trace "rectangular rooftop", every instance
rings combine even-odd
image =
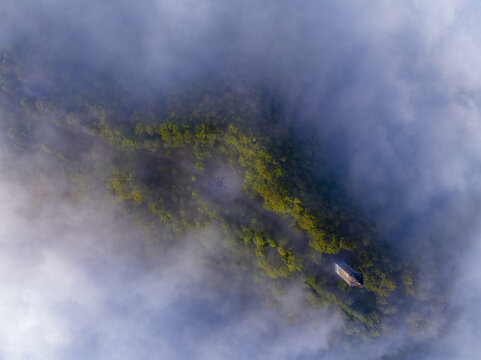
[[[362,274],[356,271],[350,266],[344,262],[340,262],[335,264],[335,269],[337,274],[351,287],[363,287],[363,281]]]

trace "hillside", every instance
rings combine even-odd
[[[442,299],[420,288],[416,281],[417,264],[401,259],[377,231],[375,223],[357,207],[339,178],[325,169],[322,154],[315,154],[316,140],[285,121],[281,98],[266,84],[244,84],[241,91],[236,83],[218,79],[198,83],[143,101],[132,100],[128,91],[111,90],[115,85],[109,82],[76,88],[35,88],[22,80],[21,59],[10,52],[4,52],[1,63],[1,101],[5,119],[4,132],[8,134],[8,143],[3,145],[1,167],[13,177],[18,170],[10,160],[20,155],[37,154],[68,176],[71,183],[69,196],[75,201],[99,184],[104,188],[106,201],[112,201],[125,208],[125,214],[144,234],[149,246],[160,249],[174,247],[185,234],[194,231],[207,231],[213,227],[222,230],[226,257],[218,263],[219,271],[228,268],[244,272],[254,281],[258,277],[268,279],[275,290],[296,283],[305,289],[305,295],[313,304],[344,315],[344,334],[368,341],[370,337],[393,336],[400,323],[407,327],[412,337],[430,327],[425,311],[436,312],[442,305]],[[351,289],[334,274],[334,261],[345,260],[363,274],[365,289]],[[72,75],[67,68],[64,75],[67,84]]]

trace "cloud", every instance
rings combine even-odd
[[[291,287],[277,306],[273,307],[265,302],[271,295],[264,290],[264,285],[227,268],[221,273],[208,257],[228,256],[218,252],[222,248],[217,230],[190,234],[176,247],[164,253],[148,251],[145,241],[137,229],[124,218],[116,205],[91,193],[78,203],[62,196],[66,185],[60,173],[53,178],[40,176],[40,169],[36,178],[13,182],[3,179],[0,185],[0,213],[2,225],[0,232],[0,294],[0,313],[4,321],[0,324],[0,357],[7,359],[77,359],[86,358],[119,359],[157,358],[162,359],[247,359],[292,359],[329,347],[329,338],[340,329],[341,323],[337,315],[307,305],[302,289]],[[297,317],[296,322],[288,321],[287,314]]]
[[[325,51],[332,64],[324,73],[336,74],[333,78],[321,77],[317,83],[324,96],[317,99],[307,95],[299,106],[301,114],[319,131],[320,147],[328,152],[334,167],[356,199],[376,220],[384,240],[390,242],[406,256],[420,264],[419,280],[446,297],[445,307],[430,315],[427,306],[426,315],[439,320],[438,330],[432,334],[419,358],[474,359],[480,351],[474,336],[480,329],[479,312],[479,290],[474,281],[481,276],[475,265],[469,266],[479,255],[479,233],[477,224],[479,216],[480,163],[479,73],[473,64],[480,50],[478,4],[466,1],[438,3],[402,3],[376,2],[376,6],[361,8],[343,34],[350,35],[350,43],[327,42]]]
[[[142,1],[135,4],[125,1],[24,1],[0,2],[0,12],[6,15],[1,27],[0,45],[5,46],[27,41],[35,44],[24,80],[35,89],[53,88],[60,77],[60,67],[48,68],[52,63],[109,73],[121,87],[147,92],[223,73],[252,82],[268,79],[285,100],[286,126],[295,124],[296,131],[314,134],[318,151],[328,160],[320,167],[335,172],[365,212],[377,221],[383,240],[395,246],[399,253],[423,265],[420,279],[428,283],[432,273],[439,274],[434,285],[445,284],[446,308],[427,353],[438,359],[442,356],[435,348],[445,349],[451,359],[471,359],[477,354],[476,335],[480,327],[477,280],[481,275],[475,265],[479,250],[478,218],[480,211],[481,128],[479,118],[481,75],[477,65],[481,50],[479,4],[475,1],[383,1],[304,2],[202,1]],[[197,306],[187,303],[179,310],[172,307],[178,297],[193,297],[190,286],[197,290],[212,275],[190,264],[196,258],[190,252],[189,264],[146,269],[127,250],[142,240],[125,224],[133,241],[126,244],[114,209],[108,208],[100,219],[90,216],[91,205],[78,209],[67,200],[57,198],[35,216],[27,210],[36,196],[24,191],[21,184],[3,184],[2,222],[9,225],[2,232],[4,286],[3,300],[13,311],[2,315],[22,319],[17,328],[2,328],[5,356],[21,358],[42,351],[51,358],[88,352],[110,358],[133,358],[132,349],[155,349],[161,358],[205,358],[246,356],[242,344],[255,342],[259,355],[292,358],[328,346],[326,329],[312,330],[317,322],[305,318],[296,325],[282,325],[273,309],[247,308],[242,319],[211,310],[209,316],[229,319],[229,324],[209,330],[210,337],[194,327],[174,328],[180,340],[151,321],[172,312],[183,321],[185,308],[203,307],[203,296],[212,296],[219,301],[215,291],[195,291]],[[400,345],[383,339],[373,345],[373,353],[384,353]],[[328,330],[337,329],[337,321],[322,313],[318,322],[326,321]],[[264,343],[256,341],[256,335],[263,339],[268,327],[277,336]],[[68,303],[79,310],[60,315],[57,309]],[[314,338],[317,330],[322,334],[314,347],[301,340]],[[137,296],[124,293],[126,287],[137,289]],[[131,303],[136,299],[145,306],[135,310]],[[296,339],[295,346],[280,345],[289,339]],[[20,346],[23,338],[33,339],[29,346]],[[82,71],[77,81],[90,81]],[[59,207],[70,216],[59,218]],[[107,353],[111,348],[119,348],[118,354]],[[229,339],[218,335],[220,331],[230,334]],[[94,326],[98,317],[107,320]],[[155,302],[159,293],[168,292]]]

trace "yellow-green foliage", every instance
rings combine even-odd
[[[301,266],[299,261],[295,257],[291,251],[287,250],[282,247],[277,245],[275,241],[268,235],[264,233],[258,232],[250,228],[243,227],[242,230],[241,238],[246,246],[250,247],[252,244],[254,247],[258,266],[264,270],[269,277],[275,278],[279,277],[288,278],[295,272],[301,271]]]
[[[158,132],[162,140],[166,146],[171,147],[179,147],[184,146],[190,143],[191,135],[190,130],[188,126],[179,126],[171,123],[167,123],[159,126]]]
[[[348,298],[351,293],[344,283],[340,285],[319,281],[319,264],[311,260],[324,254],[335,254],[342,250],[350,250],[354,267],[364,275],[365,292],[373,297],[378,305],[387,303],[391,292],[396,289],[395,278],[400,278],[405,293],[413,293],[412,273],[401,267],[389,267],[389,260],[376,240],[362,224],[350,221],[356,217],[332,210],[334,206],[324,199],[321,189],[316,188],[317,183],[297,176],[302,175],[304,159],[297,159],[293,151],[279,151],[270,137],[259,135],[268,133],[244,124],[251,121],[248,106],[237,106],[234,100],[227,95],[223,100],[227,108],[218,109],[202,102],[183,113],[183,102],[165,110],[163,118],[150,111],[134,111],[127,121],[116,121],[119,113],[105,105],[93,104],[82,100],[76,102],[81,111],[71,110],[62,120],[70,130],[76,128],[99,137],[134,161],[136,156],[150,151],[148,158],[157,161],[170,157],[169,165],[161,164],[167,170],[165,174],[145,181],[135,177],[140,168],[136,168],[133,161],[112,170],[107,185],[108,193],[132,204],[137,217],[146,220],[138,223],[152,233],[161,228],[166,240],[193,228],[201,228],[222,219],[226,211],[206,200],[202,190],[202,180],[196,181],[197,170],[187,171],[180,166],[170,165],[180,158],[193,163],[200,170],[209,165],[208,158],[233,165],[244,178],[244,190],[255,199],[261,200],[264,209],[270,212],[267,217],[261,210],[252,217],[245,211],[232,217],[237,226],[236,239],[244,242],[243,250],[253,256],[254,263],[271,278],[287,278],[296,276],[308,283],[314,291],[319,302],[325,306],[334,305],[342,309],[346,316],[373,328],[381,321],[377,313],[358,311]],[[296,236],[303,237],[299,244],[310,244],[306,247],[279,240],[280,230],[274,230],[276,222],[268,223],[272,217],[294,226]],[[60,113],[50,101],[26,99],[21,104],[25,112],[34,111],[51,114]],[[390,303],[382,309],[383,316],[390,316],[396,312]],[[170,186],[156,186],[159,178],[165,178]],[[9,136],[17,138],[19,129],[9,130]],[[217,101],[215,97],[207,97],[208,101]],[[359,329],[354,327],[349,330],[355,333]]]
[[[42,100],[38,99],[35,103],[35,106],[38,112],[42,113],[45,109],[45,108],[44,104]]]
[[[137,205],[141,205],[145,201],[145,197],[142,191],[140,186],[134,183],[132,173],[127,173],[115,168],[114,168],[111,173],[109,181],[106,188],[114,192],[116,196],[124,200],[130,200],[134,201]]]
[[[164,207],[162,206],[159,207],[158,203],[153,201],[149,201],[148,204],[148,208],[150,212],[158,217],[158,220],[160,224],[164,224],[165,223],[172,218],[172,214],[170,211],[166,211]]]
[[[377,268],[371,268],[363,272],[364,284],[365,287],[370,290],[373,291],[382,296],[386,296],[391,291],[396,290],[396,285],[393,279],[386,273]]]
[[[405,288],[406,293],[409,295],[413,295],[414,293],[413,284],[414,286],[412,275],[412,271],[410,270],[405,270],[401,276],[401,280]]]
[[[18,75],[16,74],[15,67],[16,66],[13,54],[8,51],[3,51],[0,55],[0,88],[7,93],[12,91],[12,90],[18,82]]]
[[[313,215],[306,209],[298,198],[290,197],[287,192],[281,185],[279,181],[283,174],[282,168],[262,146],[256,137],[250,138],[232,124],[230,124],[222,137],[223,142],[227,147],[231,153],[238,157],[239,164],[246,168],[245,175],[245,187],[255,194],[259,194],[264,200],[264,207],[268,210],[281,215],[288,214],[292,216],[299,227],[305,231],[309,238],[311,246],[320,252],[333,254],[338,252],[341,248],[340,239],[334,234],[326,235],[325,230],[322,229],[323,224],[319,223]]]
[[[103,117],[98,120],[97,124],[97,128],[100,136],[106,141],[110,144],[113,144],[115,138],[114,133],[107,122],[106,122],[104,118]]]
[[[362,314],[346,304],[334,294],[323,289],[316,281],[315,277],[310,277],[307,282],[325,304],[334,304],[345,312],[345,314],[364,323],[366,326],[371,327],[380,320],[377,314],[373,316],[369,317]]]
[[[165,122],[157,127],[157,133],[153,132],[154,126],[138,122],[133,130],[136,139],[121,137],[121,148],[136,148],[141,144],[145,150],[152,151],[152,142],[156,141],[167,150],[190,147],[195,159],[195,167],[203,171],[205,159],[211,156],[214,150],[229,159],[233,159],[244,172],[245,188],[252,194],[262,197],[265,209],[282,216],[290,217],[298,228],[304,231],[312,248],[321,253],[330,254],[338,253],[342,249],[351,250],[356,249],[356,254],[360,268],[364,275],[366,288],[385,298],[397,286],[390,275],[379,268],[379,254],[375,247],[370,246],[370,241],[356,242],[336,233],[339,220],[333,224],[326,224],[315,211],[311,210],[297,197],[290,194],[281,183],[284,175],[283,165],[287,160],[278,162],[267,150],[261,137],[248,135],[232,123],[223,128],[207,123],[202,123],[195,126],[175,124],[171,122]],[[291,262],[294,257],[287,257],[284,267],[273,267],[266,256],[265,239],[254,236],[256,246],[255,251],[259,259],[259,264],[271,274],[290,273],[295,266]],[[116,141],[116,135],[104,122],[100,111],[98,125],[101,136],[111,142]],[[181,217],[181,223],[187,228],[188,217]],[[216,216],[205,215],[206,221],[212,221]],[[198,192],[194,190],[191,194],[192,199],[196,198]],[[199,212],[205,214],[210,212],[198,207]],[[199,221],[192,217],[191,221],[198,226]],[[172,113],[169,118],[176,118],[178,113]]]

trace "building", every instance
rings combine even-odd
[[[335,269],[337,274],[351,287],[363,287],[363,281],[362,274],[356,271],[351,267],[345,263],[344,262],[340,262],[335,264]]]

